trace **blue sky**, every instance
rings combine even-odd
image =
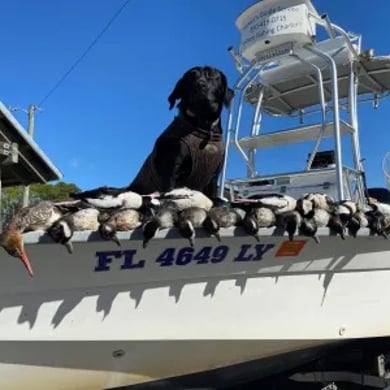
[[[174,117],[175,111],[169,111],[167,97],[184,71],[193,66],[207,64],[218,67],[225,72],[231,86],[238,76],[226,49],[230,45],[238,46],[239,35],[234,23],[237,16],[255,1],[248,0],[132,0],[112,26],[54,94],[49,97],[36,117],[35,140],[64,175],[64,181],[76,183],[82,190],[102,185],[124,185],[130,182],[152,147],[155,139]],[[27,108],[30,103],[38,103],[91,42],[124,0],[97,1],[93,0],[42,0],[38,1],[14,0],[3,2],[0,29],[2,52],[0,87],[0,100],[7,106]],[[390,8],[390,0],[376,0],[370,3],[360,0],[314,0],[313,4],[320,13],[327,12],[332,20],[346,29],[363,35],[363,48],[374,48],[377,55],[390,54],[390,45],[386,33]],[[389,119],[389,101],[383,101],[376,111],[369,104],[360,108],[360,123],[362,155],[366,158],[369,186],[385,185],[381,169],[381,159],[390,148]],[[267,161],[260,160],[259,168],[264,172],[276,172],[304,166],[308,150],[299,148],[297,152],[276,151],[267,152]],[[229,168],[230,177],[244,176],[245,170],[241,160],[235,157]],[[21,123],[26,124],[26,114],[14,113]]]

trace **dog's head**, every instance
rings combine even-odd
[[[223,106],[228,107],[233,96],[233,91],[228,87],[226,77],[223,72],[215,68],[208,66],[201,67],[197,66],[188,70],[177,83],[174,89],[168,98],[171,110],[175,105],[177,100],[181,100],[177,107],[182,111],[189,111],[195,116],[209,120],[215,120],[220,116]]]

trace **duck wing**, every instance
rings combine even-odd
[[[209,210],[212,208],[213,204],[212,200],[205,195],[199,191],[186,188],[179,188],[163,194],[160,197],[160,201],[164,201],[169,200],[175,203],[180,210],[183,210],[190,207],[196,207],[203,208]]]
[[[161,199],[183,199],[191,197],[194,191],[186,187],[181,187],[183,188],[177,188],[170,191],[164,193],[160,195]]]
[[[43,201],[35,205],[23,208],[19,210],[9,223],[8,227],[19,230],[23,232],[39,230],[46,230],[50,226],[56,221],[61,218],[62,214],[55,206],[54,203],[47,201]]]

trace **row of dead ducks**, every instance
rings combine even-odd
[[[240,226],[250,235],[259,240],[259,229],[264,228],[276,227],[287,233],[291,241],[297,235],[312,237],[318,242],[317,229],[324,227],[329,228],[330,232],[344,239],[347,232],[355,238],[360,228],[368,228],[371,234],[387,237],[390,227],[390,205],[379,203],[372,203],[365,209],[360,209],[356,203],[350,201],[336,202],[326,194],[318,193],[307,194],[298,200],[286,195],[277,194],[260,196],[256,199],[243,199],[230,202],[223,199],[210,199],[200,192],[184,188],[179,188],[163,194],[153,194],[142,196],[133,192],[102,187],[94,190],[73,194],[74,201],[56,203],[45,201],[33,206],[21,209],[9,223],[1,235],[0,243],[10,255],[21,259],[31,276],[33,275],[32,268],[24,248],[23,233],[28,231],[45,230],[53,240],[66,246],[69,252],[74,252],[71,240],[74,231],[98,231],[104,240],[111,240],[120,245],[116,232],[142,228],[144,249],[159,230],[176,227],[180,233],[193,247],[196,228],[202,228],[209,234],[220,240],[219,229]]]

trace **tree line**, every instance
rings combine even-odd
[[[42,201],[48,200],[51,201],[61,201],[70,200],[69,193],[81,191],[74,183],[57,182],[56,184],[36,184],[30,185],[30,205],[34,205]],[[2,218],[3,224],[6,224],[16,213],[22,207],[23,195],[23,186],[15,186],[13,187],[7,187],[2,189],[2,197],[1,201],[2,205]]]

